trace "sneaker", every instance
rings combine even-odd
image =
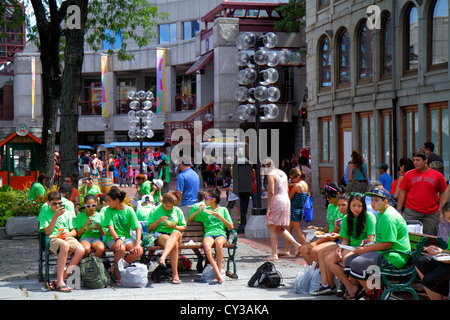
[[[319,289],[316,290],[311,293],[311,295],[328,295],[335,294],[336,290],[337,290],[335,286],[334,287],[326,286],[328,287],[320,286]]]

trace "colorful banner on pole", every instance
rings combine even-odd
[[[102,96],[102,117],[107,117],[109,116],[108,91],[108,55],[101,54],[101,74]]]
[[[157,108],[155,112],[165,114],[165,105],[166,107],[165,95],[166,83],[165,85],[166,75],[166,48],[157,48],[157,71],[156,69],[157,75],[156,100],[156,104]]]
[[[35,89],[36,85],[36,61],[35,57],[31,57],[31,91],[32,111],[32,119],[36,119],[36,114],[35,101],[36,93]]]

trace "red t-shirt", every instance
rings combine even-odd
[[[439,201],[438,192],[444,193],[447,187],[446,181],[443,175],[439,172],[433,169],[430,169],[425,172],[419,172],[416,168],[405,173],[399,187],[402,190],[407,192],[405,206],[410,209],[423,214],[433,214],[439,211]]]

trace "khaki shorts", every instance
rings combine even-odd
[[[65,241],[68,242],[69,246],[69,253],[71,256],[73,255],[75,250],[80,244],[77,239],[73,237],[69,237],[64,240],[59,238],[57,237],[59,236],[52,236],[51,235],[49,245],[50,243],[50,251],[55,254],[58,254],[59,246],[60,248],[61,243]]]

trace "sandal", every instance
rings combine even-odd
[[[169,282],[172,284],[181,284],[181,280],[179,279],[173,279]]]
[[[49,291],[55,291],[57,287],[56,286],[56,281],[52,281],[54,282],[46,282],[46,285]]]
[[[60,286],[56,288],[56,291],[61,292],[72,292],[72,289],[66,285],[62,286]]]

